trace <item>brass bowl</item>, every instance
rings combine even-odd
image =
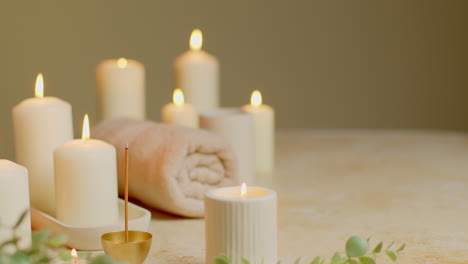
[[[115,259],[121,261],[125,261],[131,264],[142,264],[146,258],[148,254],[151,247],[152,239],[152,234],[144,231],[139,231],[129,230],[129,237],[128,242],[125,242],[125,231],[112,232],[103,234],[101,240],[105,253],[111,256]]]

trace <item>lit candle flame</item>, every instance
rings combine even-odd
[[[247,196],[247,188],[246,183],[243,183],[241,187],[241,198],[246,198]]]
[[[79,256],[77,256],[77,252],[76,249],[73,248],[71,251],[71,253],[70,253],[73,259],[75,259]]]
[[[203,37],[202,39],[202,34],[201,30],[197,29],[194,29],[191,34],[190,41],[190,48],[193,50],[200,50],[202,47]]]
[[[127,59],[126,59],[122,57],[123,58],[119,58],[117,61],[117,65],[119,68],[123,68],[127,67],[128,63]]]
[[[176,105],[183,105],[184,103],[184,96],[181,90],[181,89],[178,88],[174,90],[173,95],[173,103]]]
[[[251,104],[255,106],[258,106],[262,104],[262,97],[260,91],[256,90],[252,92],[251,99]]]
[[[89,119],[87,114],[85,114],[83,124],[82,136],[82,140],[85,141],[89,139],[90,137],[90,136]]]
[[[44,84],[42,72],[37,75],[35,86],[35,96],[38,98],[43,98],[44,94]]]

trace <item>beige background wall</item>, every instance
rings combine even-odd
[[[188,48],[188,39],[192,29],[199,26],[204,32],[206,50],[217,55],[222,65],[222,103],[226,106],[236,106],[248,102],[251,90],[262,89],[265,101],[277,109],[277,126],[283,128],[416,128],[468,130],[468,67],[468,1],[454,1],[448,0],[390,1],[236,0],[184,1],[180,0],[154,1],[56,1],[44,0],[40,1],[2,1],[0,8],[0,157],[13,158],[13,137],[11,125],[11,108],[23,99],[32,96],[35,77],[40,70],[44,73],[46,94],[63,98],[74,105],[75,132],[80,131],[82,114],[89,112],[92,122],[96,122],[96,102],[94,80],[94,69],[98,62],[104,59],[124,56],[142,61],[147,69],[147,109],[149,118],[159,120],[160,107],[170,100],[173,87],[171,65],[174,58]]]

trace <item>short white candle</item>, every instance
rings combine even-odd
[[[44,97],[44,86],[42,74],[39,74],[36,80],[35,97],[27,99],[23,101],[14,107],[12,112],[16,151],[16,161],[27,168],[29,172],[30,192],[32,207],[40,210],[51,215],[55,215],[54,167],[53,158],[53,150],[73,138],[72,108],[70,104],[64,101],[54,97]]]
[[[223,254],[230,258],[233,264],[242,264],[241,258],[245,258],[251,263],[276,263],[277,259],[277,208],[276,193],[272,190],[260,187],[246,187],[243,185],[236,187],[229,187],[217,189],[207,192],[205,196],[206,263],[211,263],[214,258]]]
[[[184,103],[184,95],[180,89],[175,89],[173,95],[173,103],[170,103],[164,106],[162,110],[162,119],[164,123],[171,124],[180,125],[189,127],[198,128],[199,126],[199,118],[198,113],[195,107],[190,104]]]
[[[55,168],[56,200],[57,209],[56,210],[57,219],[68,225],[81,226],[96,226],[112,224],[118,222],[118,204],[116,150],[112,145],[96,139],[90,139],[88,118],[86,114],[83,124],[83,132],[82,139],[78,139],[68,142],[56,149],[54,154]]]
[[[274,149],[275,151],[274,143],[274,129],[275,117],[273,108],[268,105],[262,103],[262,98],[261,94],[258,90],[254,90],[251,96],[251,103],[242,107],[243,111],[253,114],[255,124],[254,127],[255,132],[256,158],[256,169],[257,173],[268,173],[272,171],[274,166]]]
[[[28,172],[26,168],[8,160],[0,159],[0,240],[0,244],[13,238],[14,234],[11,229],[25,211],[29,211],[30,206],[28,180]],[[30,215],[28,214],[16,231],[16,234],[20,237],[19,245],[23,250],[29,247],[31,243],[31,228]],[[14,248],[5,248],[9,252],[14,250]]]
[[[184,53],[176,59],[174,63],[175,79],[175,83],[176,87],[180,87],[184,93],[187,102],[192,104],[200,111],[210,110],[219,107],[219,64],[217,59],[212,55],[202,50],[202,32],[198,29],[194,29],[190,39],[190,50]]]
[[[99,103],[100,118],[104,120],[116,118],[130,118],[144,120],[146,116],[145,101],[145,71],[144,67],[140,62],[133,60],[128,60],[124,58],[116,60],[107,60],[100,63],[97,67],[96,74],[97,88]]]

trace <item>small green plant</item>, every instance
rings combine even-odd
[[[20,247],[20,237],[18,234],[18,228],[24,220],[29,212],[29,210],[23,213],[12,228],[13,238],[0,244],[0,264],[44,264],[52,262],[54,258],[59,257],[65,261],[71,260],[70,250],[64,247],[67,240],[66,236],[61,234],[54,236],[51,235],[51,230],[47,229],[36,231],[32,233],[32,242],[30,248],[24,249]],[[117,262],[107,255],[102,255],[90,260],[89,264],[124,264],[121,262]]]
[[[391,243],[383,250],[384,244],[380,242],[370,251],[369,239],[365,239],[359,236],[352,236],[347,241],[345,247],[345,255],[336,252],[329,261],[325,258],[319,256],[314,258],[309,264],[376,264],[377,262],[376,257],[380,254],[385,253],[393,262],[397,261],[398,254],[405,249],[405,243],[396,249],[392,249],[394,244]],[[225,256],[219,256],[213,260],[213,264],[231,264],[231,260]],[[241,258],[242,264],[257,264],[255,263],[250,263],[247,259]],[[293,264],[300,264],[302,258],[297,258]],[[280,264],[280,262],[276,263]]]

